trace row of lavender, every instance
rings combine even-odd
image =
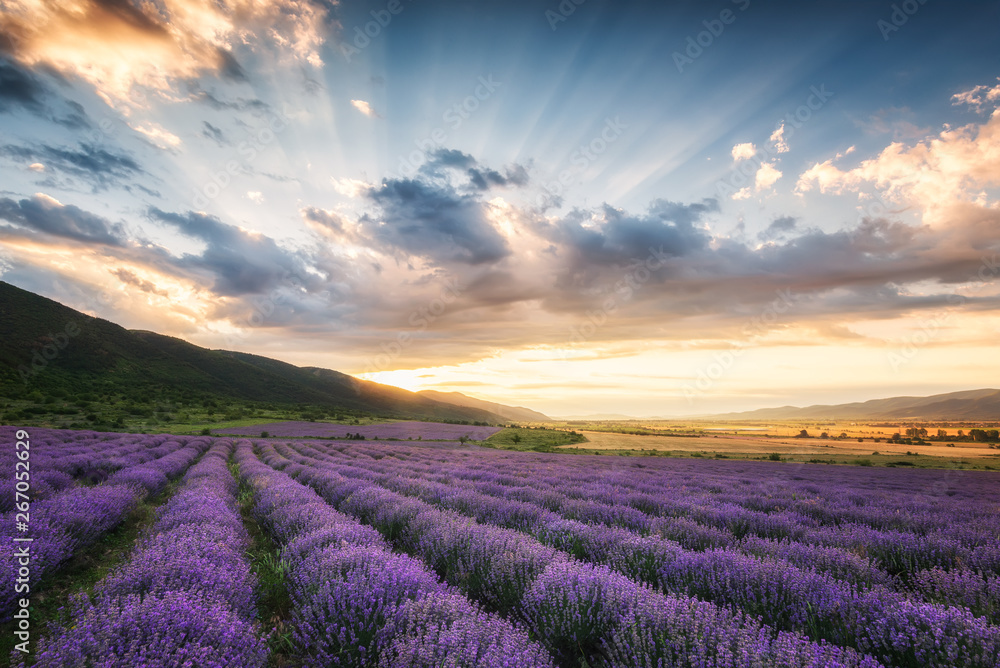
[[[143,435],[84,432],[36,428],[30,430],[31,438],[30,443],[31,499],[43,500],[78,484],[95,484],[106,479],[117,470],[138,465],[163,456],[178,437],[163,435]],[[4,448],[0,455],[0,512],[8,512],[14,508],[14,493],[17,456],[14,448]],[[0,442],[14,442],[15,427],[0,426]]]
[[[0,543],[11,546],[15,537],[30,537],[31,566],[28,585],[31,589],[80,550],[93,544],[105,534],[123,522],[142,500],[160,493],[172,479],[182,474],[200,454],[208,448],[208,439],[187,439],[169,440],[165,437],[151,437],[150,441],[144,444],[141,456],[119,455],[127,465],[120,468],[106,481],[96,486],[71,486],[45,499],[31,503],[26,531],[21,531],[18,522],[25,518],[14,511],[0,515]],[[18,577],[20,565],[15,558],[13,549],[5,549],[0,555],[0,570],[5,582],[13,583]],[[0,591],[0,620],[8,620],[15,608],[19,594],[12,585]]]
[[[948,551],[926,536],[895,531],[863,530],[856,525],[817,528],[804,534],[801,542],[787,536],[771,537],[762,529],[763,537],[750,533],[738,536],[725,529],[699,524],[688,517],[649,516],[628,505],[570,497],[550,489],[543,491],[479,481],[459,464],[445,465],[439,461],[422,467],[412,456],[405,459],[406,476],[421,475],[429,481],[412,481],[406,492],[460,510],[475,506],[476,512],[492,514],[487,521],[528,530],[551,523],[550,508],[566,518],[627,528],[638,533],[657,535],[677,540],[689,549],[701,550],[709,548],[730,549],[759,556],[772,557],[800,566],[820,570],[857,586],[890,585],[913,592],[927,600],[965,606],[996,621],[1000,600],[1000,578],[996,575],[998,531],[966,527],[967,533],[976,533],[982,545]],[[396,460],[395,456],[378,463],[358,461],[356,452],[352,452],[354,465],[377,471]],[[909,571],[892,570],[894,578],[877,564],[898,565],[901,561],[916,567]],[[498,501],[482,501],[480,492],[496,497]],[[533,505],[510,497],[531,498]],[[339,450],[324,450],[343,458]],[[758,525],[766,529],[769,525],[762,519]],[[985,498],[981,505],[996,505]],[[973,519],[960,512],[962,519]]]
[[[406,467],[388,456],[376,464],[384,470],[381,474],[350,464],[318,464],[327,457],[314,451],[310,458],[277,446],[301,465],[320,466],[346,477],[364,479],[495,524],[513,526],[529,532],[550,546],[566,549],[578,557],[610,567],[638,581],[649,583],[665,592],[683,592],[722,604],[738,606],[780,628],[801,631],[816,639],[826,639],[873,653],[896,665],[992,665],[1000,645],[1000,629],[962,609],[916,602],[877,584],[866,590],[781,560],[755,557],[733,550],[691,551],[658,536],[643,536],[624,530],[583,524],[537,508],[533,516],[524,508],[525,504],[460,490],[422,485],[419,479],[407,477]],[[309,451],[309,446],[299,445],[298,449]],[[534,520],[521,527],[528,516]]]
[[[521,532],[479,523],[455,512],[438,510],[426,503],[397,494],[362,479],[343,477],[322,463],[304,458],[299,464],[279,454],[270,443],[258,443],[262,459],[276,469],[310,486],[335,508],[376,528],[391,545],[423,560],[450,584],[487,608],[525,626],[565,666],[602,664],[611,668],[667,666],[879,666],[878,662],[848,649],[813,642],[798,633],[779,631],[746,614],[684,596],[664,595],[607,568],[584,563]],[[314,501],[311,509],[299,510],[312,495],[305,492],[299,504],[290,505],[288,512],[311,518],[322,511]]]
[[[573,470],[567,471],[566,493],[537,483],[520,485],[500,484],[483,471],[482,458],[468,466],[455,462],[447,464],[435,453],[418,453],[404,456],[409,476],[419,473],[430,481],[414,488],[410,493],[448,499],[452,505],[462,506],[461,490],[484,493],[505,501],[493,506],[499,522],[529,528],[543,522],[545,509],[558,512],[565,518],[628,528],[639,533],[657,535],[677,541],[690,550],[727,549],[783,560],[798,566],[817,569],[861,587],[877,584],[911,592],[928,601],[963,606],[996,622],[1000,611],[1000,576],[996,575],[1000,556],[1000,529],[996,528],[1000,507],[987,495],[977,500],[977,512],[972,514],[964,504],[938,498],[938,506],[951,512],[951,526],[959,525],[958,536],[972,537],[964,543],[953,536],[871,528],[851,522],[838,525],[818,525],[815,519],[801,518],[805,527],[797,531],[788,518],[735,506],[730,501],[716,503],[710,494],[696,504],[684,496],[692,515],[656,514],[657,509],[676,506],[677,495],[661,489],[658,503],[647,495],[637,500],[626,493],[621,498],[631,499],[635,504],[615,503],[607,497],[613,487],[606,483],[590,496],[573,484]],[[348,451],[356,465],[374,470],[382,466],[356,451]],[[733,531],[727,516],[745,519],[745,531]],[[346,458],[339,450],[323,450]],[[752,495],[744,501],[761,504]],[[993,511],[986,518],[976,513]],[[643,506],[650,514],[640,511],[635,505]],[[385,452],[374,452],[374,457],[381,458]],[[477,503],[480,512],[484,512],[483,503]]]
[[[745,506],[779,505],[781,496],[796,496],[773,478],[766,483],[767,490],[747,493],[737,505],[729,498],[719,500],[723,488],[716,487],[714,493],[697,493],[698,482],[664,489],[671,482],[669,472],[662,475],[658,493],[629,491],[639,477],[613,472],[614,482],[586,483],[574,478],[594,476],[593,472],[575,470],[571,462],[545,474],[555,479],[549,483],[485,471],[482,458],[469,465],[444,459],[437,452],[394,453],[394,458],[406,462],[407,469],[443,486],[442,494],[465,488],[509,500],[504,512],[524,515],[524,527],[537,522],[538,508],[555,511],[570,519],[622,527],[645,534],[654,533],[678,541],[689,549],[734,548],[765,556],[776,556],[801,564],[825,563],[835,574],[885,584],[886,573],[901,577],[905,586],[935,599],[967,605],[985,614],[996,614],[1000,584],[1000,507],[987,495],[970,502],[936,499],[933,514],[950,519],[932,532],[878,528],[852,521],[864,516],[867,506],[852,506],[850,521],[822,523],[816,517],[788,510],[763,511]],[[379,468],[363,449],[345,450],[341,447],[322,451],[351,459],[358,467]],[[892,504],[880,500],[868,521],[878,525],[887,508],[913,506],[894,499]],[[516,508],[517,500],[537,507]],[[371,451],[372,457],[381,458],[385,451]],[[872,559],[883,568],[872,570]],[[711,488],[716,483],[700,481]]]
[[[995,545],[1000,526],[1000,514],[991,493],[1000,479],[996,474],[955,471],[902,471],[822,467],[822,484],[806,473],[808,465],[787,465],[758,462],[700,462],[648,459],[639,460],[619,459],[610,463],[590,457],[560,458],[509,453],[444,453],[404,446],[393,450],[394,457],[440,470],[447,463],[449,476],[457,463],[472,479],[508,493],[533,494],[527,500],[542,504],[563,503],[560,497],[631,507],[657,517],[695,517],[700,523],[729,531],[738,538],[749,533],[775,538],[801,538],[814,528],[842,526],[918,535],[953,557],[969,556],[962,549]],[[345,450],[347,456],[361,460],[384,457],[384,448],[362,446]],[[907,555],[900,555],[897,566],[907,567]],[[969,521],[956,524],[956,515]],[[556,491],[556,501],[548,494]]]
[[[107,668],[197,666],[254,668],[265,665],[269,651],[256,623],[256,581],[245,556],[250,541],[235,502],[236,483],[226,464],[233,447],[230,441],[217,441],[203,458],[186,472],[180,489],[160,511],[154,526],[146,533],[128,561],[96,585],[93,599],[84,595],[75,600],[68,620],[40,642],[33,666],[45,668],[65,668],[69,666],[100,666]]]
[[[247,441],[239,443],[236,455],[241,480],[253,491],[253,515],[260,525],[282,549],[282,558],[287,564],[289,593],[294,606],[291,622],[297,658],[306,666],[379,666],[387,668],[418,668],[438,666],[533,668],[552,668],[552,661],[543,648],[528,639],[527,634],[497,616],[486,613],[438,581],[438,577],[413,558],[393,553],[378,533],[329,507],[314,491],[259,462]]]

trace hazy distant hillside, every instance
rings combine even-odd
[[[788,406],[710,416],[715,419],[783,420],[796,419],[889,419],[918,418],[932,420],[1000,420],[1000,389],[979,389],[920,397],[898,397],[835,405],[816,405],[805,407]]]
[[[25,290],[0,281],[0,393],[17,399],[36,389],[47,395],[56,390],[73,394],[91,392],[101,396],[116,393],[132,397],[172,394],[199,400],[217,398],[297,405],[304,404],[363,411],[381,416],[495,422],[503,422],[502,417],[476,407],[451,405],[398,388],[365,381],[331,370],[299,367],[276,360],[244,353],[203,348],[176,338],[146,331],[129,330],[108,321],[92,317]],[[26,384],[22,372],[29,372]],[[37,373],[30,373],[33,363]]]
[[[551,418],[539,412],[523,407],[514,407],[473,398],[458,392],[442,392],[430,390],[426,390],[416,393],[427,398],[455,405],[481,409],[486,410],[510,420],[522,422],[550,422]]]

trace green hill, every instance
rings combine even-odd
[[[0,395],[15,401],[30,396],[52,403],[52,398],[88,397],[93,403],[114,400],[139,403],[223,404],[233,402],[251,402],[288,407],[314,407],[325,410],[403,418],[461,421],[502,422],[503,418],[488,411],[436,401],[401,389],[361,380],[332,370],[298,367],[277,360],[239,352],[206,349],[179,339],[146,331],[129,330],[105,320],[88,316],[51,300],[0,281]]]

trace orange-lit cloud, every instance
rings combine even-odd
[[[876,157],[866,160],[853,169],[842,170],[834,164],[834,159],[815,164],[800,176],[796,188],[798,192],[807,192],[815,188],[824,193],[860,192],[867,183],[876,187],[892,201],[909,206],[916,206],[927,224],[937,224],[945,221],[953,208],[967,202],[989,207],[982,189],[1000,185],[1000,107],[982,124],[970,124],[957,128],[946,127],[936,136],[910,146],[894,141]],[[955,96],[958,101],[976,106],[1000,101],[1000,86],[990,89],[981,86]]]
[[[378,115],[372,108],[368,102],[360,99],[351,99],[351,105],[356,109],[366,116],[371,118],[378,117]]]
[[[734,145],[731,152],[732,156],[735,161],[743,160],[753,158],[757,150],[755,146],[752,142],[747,142]]]
[[[242,77],[242,70],[232,54],[236,48],[273,48],[287,58],[320,67],[322,63],[318,51],[326,36],[327,10],[306,0],[164,0],[160,3],[133,3],[126,0],[71,0],[56,3],[45,0],[6,0],[0,8],[0,34],[7,35],[15,57],[27,66],[46,65],[88,81],[110,105],[127,100],[138,106],[146,106],[137,85],[158,91],[168,91],[176,80],[196,77],[206,72],[234,77]]]

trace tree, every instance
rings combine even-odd
[[[522,439],[520,435],[521,434],[515,433],[512,437],[511,439],[515,445],[519,443]]]
[[[469,439],[468,435],[463,435],[459,437],[459,441],[464,445]]]
[[[797,438],[809,438],[809,435],[806,429],[802,429],[796,437]]]

